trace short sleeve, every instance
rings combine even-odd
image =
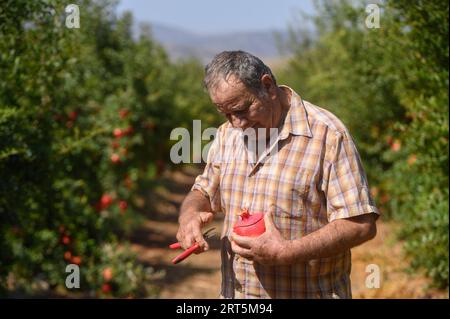
[[[206,165],[202,174],[197,176],[191,190],[196,190],[200,191],[203,195],[209,199],[211,206],[213,212],[219,212],[223,209],[221,207],[220,184],[220,169],[221,165],[220,156],[220,143],[219,132],[218,132],[208,151],[207,161]]]
[[[330,145],[325,157],[324,166],[324,171],[322,185],[322,190],[325,194],[327,205],[327,217],[330,222],[337,219],[347,218],[369,213],[374,213],[378,215],[379,213],[370,194],[367,178],[359,154],[351,137],[347,132],[336,132],[331,140]]]

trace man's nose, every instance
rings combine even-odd
[[[248,120],[243,116],[238,116],[234,114],[231,114],[230,116],[231,122],[234,127],[242,128],[246,126],[248,124]]]

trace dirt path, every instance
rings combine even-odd
[[[177,219],[178,209],[184,197],[189,190],[195,177],[199,171],[192,168],[187,168],[180,172],[167,172],[158,180],[157,187],[147,196],[146,205],[147,218],[140,229],[133,236],[132,241],[134,249],[143,263],[151,265],[157,270],[164,270],[166,274],[165,278],[156,283],[160,288],[160,298],[219,298],[221,276],[220,269],[220,248],[218,240],[212,240],[211,250],[203,254],[191,256],[180,264],[174,265],[169,262],[180,252],[168,250],[167,246],[175,241],[175,235],[177,231]],[[395,240],[394,233],[397,226],[392,223],[380,221],[378,225],[378,234],[375,239],[352,250],[352,289],[354,298],[448,298],[447,292],[427,288],[429,281],[421,275],[408,274],[404,271],[409,263],[402,256],[401,243]],[[365,268],[372,263],[380,267],[380,289],[366,289],[366,279],[369,274]],[[219,216],[213,221],[213,225],[220,234],[221,226],[221,220]]]

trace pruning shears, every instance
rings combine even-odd
[[[176,264],[184,260],[200,247],[199,243],[194,243],[192,246],[187,249],[182,253],[174,258],[172,261],[173,264]],[[214,233],[215,228],[214,227],[209,229],[202,234],[205,239],[209,239],[215,236],[215,231]],[[169,245],[169,248],[173,249],[177,249],[181,248],[181,246],[179,242]]]

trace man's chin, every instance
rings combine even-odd
[[[257,132],[259,127],[258,126],[257,124],[254,124],[250,126],[247,126],[244,128],[241,129],[244,131],[248,129],[254,129],[255,131],[256,132]]]
[[[249,126],[246,126],[241,127],[233,126],[233,125],[231,126],[235,129],[239,129],[243,131],[247,130],[248,129],[254,129],[256,132],[258,128],[256,124],[253,125]]]

